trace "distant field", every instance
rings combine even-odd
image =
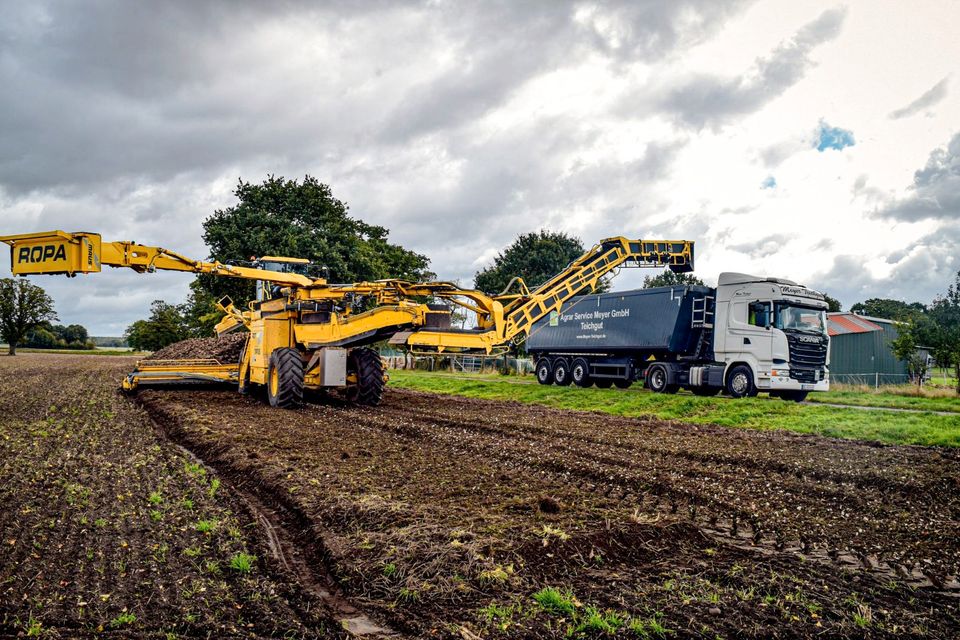
[[[686,393],[671,395],[654,394],[635,386],[628,390],[545,386],[537,385],[533,379],[486,375],[471,376],[413,371],[390,370],[390,386],[479,398],[525,402],[560,408],[593,411],[631,417],[648,416],[694,423],[712,423],[727,426],[762,430],[779,429],[843,438],[870,440],[896,444],[960,446],[960,400],[953,398],[927,398],[851,391],[811,394],[811,398],[823,402],[861,406],[914,409],[910,411],[873,410],[800,404],[761,397],[737,400],[724,397],[705,398]],[[957,412],[956,416],[939,414],[934,411]]]
[[[102,347],[97,347],[94,350],[50,349],[18,348],[17,353],[57,354],[62,355],[130,356],[146,355],[150,352],[136,352],[128,347],[116,347],[112,348]],[[8,345],[0,345],[0,355],[6,355],[8,349]]]

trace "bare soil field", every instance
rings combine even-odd
[[[248,508],[223,487],[216,475],[157,431],[147,415],[117,390],[117,382],[136,360],[127,358],[30,354],[0,358],[0,636],[66,637],[339,637],[334,619],[292,577],[269,566],[270,552]]]
[[[590,413],[390,389],[380,408],[355,408],[324,397],[298,411],[280,411],[230,390],[144,390],[130,400],[113,391],[130,360],[64,356],[0,357],[0,633],[26,633],[32,622],[67,637],[102,629],[120,635],[236,635],[333,637],[345,628],[355,635],[421,638],[706,637],[954,637],[960,625],[960,539],[960,452],[953,449],[879,445],[775,431],[755,431]],[[255,556],[249,573],[229,568],[240,553]],[[218,523],[200,533],[200,519]]]

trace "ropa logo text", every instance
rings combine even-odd
[[[39,263],[51,260],[66,260],[66,256],[65,245],[39,245],[31,247],[23,247],[19,249],[18,258],[18,263]]]

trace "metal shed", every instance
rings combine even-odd
[[[909,380],[906,363],[896,358],[891,350],[891,342],[898,337],[897,324],[890,320],[856,315],[849,313],[828,313],[828,332],[830,336],[830,372],[832,381],[839,383],[878,385],[883,384],[902,384]]]

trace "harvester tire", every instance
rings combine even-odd
[[[591,386],[592,380],[589,371],[589,364],[585,358],[578,358],[573,361],[571,367],[571,377],[574,384],[583,388]]]
[[[304,382],[304,364],[300,352],[292,348],[281,348],[273,351],[270,357],[267,384],[267,393],[269,402],[272,407],[288,409],[296,408],[303,402]]]
[[[553,371],[549,358],[540,358],[536,365],[536,377],[539,384],[544,385],[549,385],[553,383],[552,376]]]
[[[571,384],[572,380],[570,365],[564,358],[557,358],[553,364],[553,382],[559,386],[567,386]]]
[[[376,406],[380,404],[385,386],[383,363],[378,352],[368,348],[355,348],[348,354],[348,373],[355,373],[357,380],[357,385],[348,391],[348,398],[356,404],[366,406]]]

